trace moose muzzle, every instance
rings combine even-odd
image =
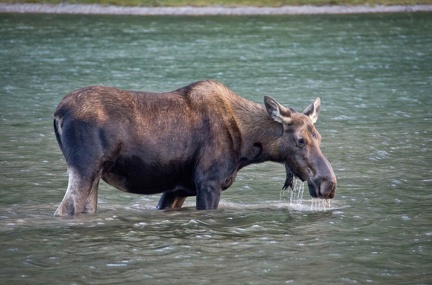
[[[336,182],[336,177],[330,164],[324,156],[320,156],[316,161],[317,168],[315,174],[312,179],[308,180],[309,191],[311,196],[317,198],[330,199],[334,198],[336,190],[337,180]]]

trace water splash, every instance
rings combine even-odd
[[[292,205],[298,205],[302,204],[304,191],[304,184],[301,180],[294,176],[293,181],[293,185],[291,190],[290,187],[289,187],[282,189],[280,193],[280,200],[286,201],[289,193],[289,204]]]
[[[324,211],[331,210],[332,208],[331,204],[331,200],[329,199],[312,198],[311,201],[310,211]]]
[[[304,193],[305,183],[298,178],[294,177],[293,185],[292,189],[287,188],[282,190],[280,194],[280,200],[287,201],[289,195],[289,208],[292,209],[302,211],[324,211],[331,210],[332,208],[330,199],[311,198],[310,200],[304,200],[303,197]]]

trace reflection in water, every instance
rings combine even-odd
[[[432,180],[430,89],[432,82],[431,57],[432,43],[430,14],[413,14],[257,17],[164,17],[33,15],[0,15],[0,166],[1,276],[4,283],[42,284],[57,283],[82,284],[136,283],[189,284],[279,284],[283,283],[308,284],[385,283],[429,284],[432,280],[430,273],[432,232],[430,228],[430,191]],[[321,96],[322,108],[317,127],[323,137],[322,150],[331,163],[338,179],[336,198],[329,204],[318,205],[301,186],[281,192],[285,176],[284,165],[268,163],[248,167],[241,171],[232,187],[223,193],[220,208],[215,211],[196,212],[192,198],[186,201],[186,208],[179,211],[156,211],[158,196],[135,196],[115,190],[105,184],[100,186],[98,214],[68,218],[54,218],[53,213],[63,197],[67,184],[66,166],[55,140],[52,128],[52,113],[63,96],[78,87],[97,84],[150,91],[173,90],[196,80],[207,78],[219,80],[244,97],[260,103],[265,94],[292,108],[306,106],[314,97]]]

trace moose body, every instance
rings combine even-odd
[[[321,152],[319,146],[321,138],[313,124],[318,117],[320,102],[319,97],[302,113],[284,107],[270,97],[264,97],[265,106],[247,100],[238,96],[222,84],[211,80],[198,82],[171,92],[159,93],[125,91],[110,87],[95,86],[80,89],[67,95],[59,104],[54,115],[54,128],[57,140],[68,167],[69,181],[67,191],[55,215],[67,216],[96,212],[98,187],[100,179],[123,191],[141,194],[152,194],[163,193],[158,205],[159,209],[181,207],[187,196],[196,196],[196,209],[217,209],[221,193],[233,183],[238,171],[249,164],[270,161],[284,163],[287,171],[286,187],[291,186],[293,175],[308,183],[312,197],[334,198],[336,186],[336,179],[330,164]]]

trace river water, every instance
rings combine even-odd
[[[2,284],[364,284],[432,284],[432,35],[432,18],[430,13],[401,14],[229,17],[181,17],[26,15],[1,14],[0,22],[0,279]],[[96,84],[150,91],[168,91],[207,77],[226,84],[238,94],[261,103],[264,95],[272,96],[284,104],[302,110],[317,96],[321,96],[322,108],[317,127],[323,137],[322,150],[332,164],[338,179],[337,195],[330,205],[315,205],[306,190],[302,198],[290,204],[290,192],[280,192],[285,178],[283,165],[268,163],[251,166],[241,171],[232,187],[223,193],[220,208],[214,211],[196,211],[191,197],[182,211],[155,211],[159,196],[141,196],[122,193],[103,183],[99,190],[99,213],[68,219],[54,218],[53,213],[63,197],[67,184],[66,165],[55,140],[52,127],[52,114],[62,97],[73,89]]]

